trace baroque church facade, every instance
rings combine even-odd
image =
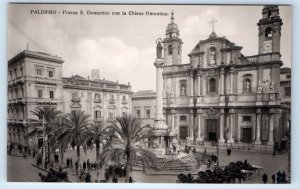
[[[264,6],[262,10],[262,17],[258,22],[258,54],[253,56],[246,56],[241,52],[242,48],[224,37],[219,37],[213,30],[207,39],[198,42],[188,55],[191,61],[187,64],[182,63],[182,54],[183,42],[180,38],[179,29],[175,22],[173,13],[166,30],[166,34],[163,40],[165,65],[163,69],[164,103],[164,114],[168,125],[175,134],[176,139],[185,140],[201,145],[209,146],[217,143],[221,146],[230,146],[234,148],[244,148],[262,150],[271,150],[279,145],[286,134],[287,123],[290,119],[290,108],[281,104],[280,94],[280,68],[283,64],[280,58],[280,43],[282,19],[280,18],[278,6]]]

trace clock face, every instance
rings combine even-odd
[[[268,53],[272,52],[272,40],[268,40],[270,41],[264,41],[263,48],[263,53]]]

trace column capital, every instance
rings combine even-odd
[[[155,67],[158,68],[163,68],[165,60],[160,58],[156,58],[156,59],[154,63]]]
[[[197,114],[203,114],[204,112],[204,110],[202,109],[197,109]]]
[[[225,112],[223,108],[221,109],[220,110],[220,114],[224,114]]]
[[[176,114],[176,110],[174,109],[172,109],[171,112],[171,114]]]
[[[260,108],[259,107],[256,111],[257,114],[261,114],[262,112]]]
[[[235,113],[235,109],[230,109],[229,112],[230,114],[234,114]]]
[[[193,114],[194,112],[195,111],[191,109],[190,112],[190,114]]]

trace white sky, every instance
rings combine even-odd
[[[126,84],[131,83],[133,91],[155,89],[155,68],[153,64],[156,56],[155,41],[159,37],[164,39],[166,27],[170,20],[170,16],[104,16],[72,15],[48,15],[44,14],[36,15],[30,14],[30,10],[56,10],[57,12],[65,10],[74,11],[86,10],[97,11],[134,11],[143,12],[150,11],[155,12],[159,11],[170,13],[174,10],[175,22],[180,30],[180,36],[183,41],[182,63],[189,63],[187,54],[191,51],[198,41],[206,39],[213,30],[209,22],[213,17],[219,21],[215,24],[215,31],[218,36],[225,36],[231,41],[243,47],[242,53],[247,56],[258,54],[258,30],[257,23],[261,16],[262,6],[236,6],[164,5],[115,5],[64,5],[10,4],[8,11],[8,57],[9,59],[25,49],[29,42],[29,50],[44,52],[62,57],[64,61],[63,66],[63,76],[67,77],[76,74],[86,77],[91,74],[91,69],[99,69],[101,78]],[[284,66],[291,67],[291,7],[280,6],[280,15],[283,20],[281,43],[281,53]]]

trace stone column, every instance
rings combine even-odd
[[[174,131],[175,129],[175,113],[176,113],[174,109],[172,110],[171,111],[171,131]]]
[[[190,124],[189,131],[189,138],[193,140],[194,138],[194,125],[193,121],[194,123],[193,116],[193,110],[190,110],[190,122],[189,126]]]
[[[193,76],[191,73],[190,78],[190,96],[194,96],[194,92],[193,87],[194,86],[193,83]]]
[[[224,78],[224,68],[222,68],[221,71],[221,95],[223,95],[225,91]]]
[[[234,94],[234,71],[232,68],[230,71],[230,94]]]
[[[228,142],[229,144],[233,144],[234,143],[233,136],[234,122],[235,121],[234,118],[234,110],[230,110],[229,119],[230,119],[229,122],[229,137]]]
[[[257,110],[256,119],[256,135],[255,144],[261,144],[261,119],[262,115],[261,114],[261,110],[259,109]]]
[[[156,130],[162,130],[165,132],[168,128],[168,127],[165,123],[165,119],[163,113],[163,98],[162,94],[163,90],[163,77],[162,75],[164,63],[164,59],[157,58],[154,63],[154,64],[156,68],[156,110],[155,121],[153,129]],[[163,135],[162,131],[158,131],[157,134],[159,134]]]
[[[275,118],[274,113],[274,109],[270,109],[269,118],[269,136],[268,145],[273,145],[274,143],[274,137],[273,133],[274,129],[274,116]]]
[[[197,119],[198,125],[197,123],[198,128],[197,131],[198,129],[197,134],[197,140],[201,142],[203,141],[202,130],[203,125],[202,124],[202,114],[199,112],[197,112]]]
[[[199,73],[197,76],[198,85],[197,86],[197,96],[200,96],[201,94],[201,79]]]
[[[224,109],[221,109],[220,112],[220,133],[219,131],[220,134],[219,139],[219,143],[224,143],[225,142],[224,137]]]

